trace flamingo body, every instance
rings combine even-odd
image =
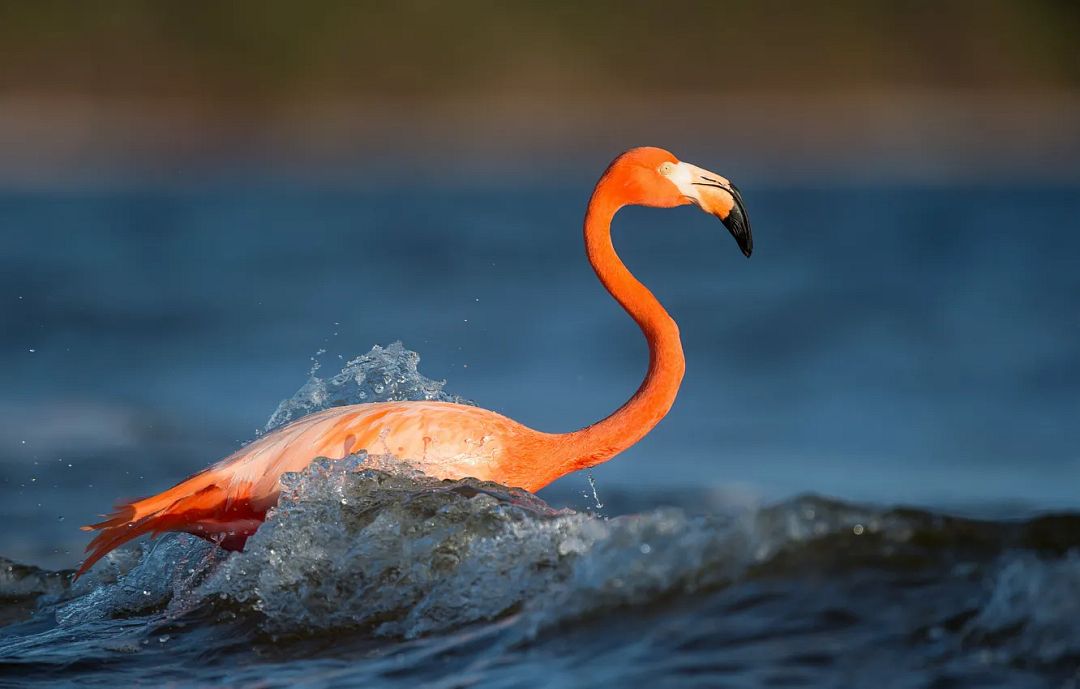
[[[88,554],[77,574],[81,575],[112,549],[141,535],[175,531],[194,533],[230,549],[240,549],[279,498],[281,474],[300,471],[318,457],[339,459],[359,451],[395,455],[428,475],[446,479],[473,477],[535,491],[567,473],[604,462],[641,439],[665,416],[673,404],[685,370],[678,327],[649,290],[632,276],[618,257],[611,242],[610,223],[617,210],[626,205],[673,207],[691,203],[722,219],[748,257],[752,248],[750,229],[738,190],[724,178],[678,160],[671,153],[657,148],[637,148],[620,155],[603,174],[590,200],[584,227],[586,253],[600,281],[641,328],[650,348],[649,369],[639,389],[621,408],[603,420],[571,433],[553,434],[536,431],[495,412],[466,405],[429,401],[386,402],[336,407],[311,414],[270,433],[192,477],[157,495],[119,505],[104,521],[82,528],[100,531],[87,547]]]
[[[432,477],[452,479],[466,476],[536,490],[552,480],[546,465],[515,462],[514,457],[532,456],[557,442],[557,436],[538,432],[497,413],[473,406],[435,401],[408,401],[361,404],[337,407],[307,415],[251,443],[203,471],[160,494],[121,505],[105,521],[88,527],[102,531],[88,546],[89,554],[80,569],[80,575],[114,547],[145,533],[184,531],[207,538],[229,549],[239,549],[263,521],[266,511],[278,501],[281,474],[303,470],[316,456],[338,460],[360,450],[406,458],[410,466]]]

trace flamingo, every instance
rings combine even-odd
[[[111,550],[146,533],[155,536],[168,531],[187,532],[207,539],[226,549],[239,550],[262,523],[269,508],[276,504],[281,490],[279,480],[283,473],[300,471],[318,457],[340,459],[360,450],[402,457],[428,475],[443,479],[477,478],[535,492],[563,475],[605,462],[636,443],[655,427],[671,408],[684,375],[684,359],[677,324],[650,291],[629,272],[613,248],[610,232],[611,220],[621,207],[633,205],[667,208],[693,204],[722,220],[747,258],[752,254],[752,233],[740,193],[728,179],[679,160],[667,150],[641,146],[619,155],[601,176],[590,199],[584,221],[585,253],[601,283],[639,326],[648,343],[650,356],[647,374],[633,397],[603,420],[571,433],[548,433],[534,430],[492,411],[466,405],[434,401],[379,402],[335,407],[305,416],[262,437],[201,472],[154,496],[120,504],[105,520],[82,528],[99,532],[86,548],[87,554],[76,575],[80,576]]]

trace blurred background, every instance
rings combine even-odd
[[[86,538],[76,529],[120,498],[156,492],[237,448],[304,382],[316,359],[327,373],[374,345],[399,340],[422,355],[421,371],[448,380],[447,389],[545,431],[571,430],[607,415],[637,388],[648,358],[642,336],[596,282],[582,254],[580,222],[592,183],[615,154],[634,145],[657,145],[735,180],[743,190],[756,236],[756,255],[746,262],[722,226],[694,210],[627,209],[616,220],[616,245],[631,268],[657,293],[681,324],[688,364],[684,390],[670,416],[636,448],[595,471],[601,496],[635,495],[672,503],[688,492],[756,500],[812,491],[857,500],[1015,513],[1077,507],[1080,462],[1080,4],[1066,1],[600,2],[117,2],[0,2],[0,517],[0,554],[49,566],[71,565]],[[571,475],[547,491],[554,499],[582,508],[585,478]]]

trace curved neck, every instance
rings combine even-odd
[[[644,380],[634,395],[621,407],[605,419],[578,431],[559,436],[560,475],[602,463],[639,441],[666,415],[674,402],[684,374],[684,358],[677,325],[652,293],[630,273],[615,251],[610,234],[611,221],[623,203],[612,197],[610,186],[601,181],[590,201],[584,224],[584,232],[587,256],[601,283],[635,321],[641,329],[649,345],[649,367]]]

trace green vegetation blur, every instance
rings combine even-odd
[[[1080,3],[1076,0],[832,0],[825,2],[758,0],[651,2],[474,1],[404,0],[379,2],[311,1],[0,0],[0,185],[47,186],[153,173],[171,179],[234,166],[292,172],[403,168],[406,177],[438,168],[441,179],[483,181],[509,172],[541,175],[547,170],[589,170],[629,145],[654,144],[723,162],[751,179],[797,183],[832,178],[948,182],[1009,177],[1031,183],[1080,180]]]
[[[569,98],[659,94],[722,94],[740,90],[828,91],[874,89],[1074,90],[1080,82],[1080,3],[1072,0],[852,1],[806,2],[766,0],[651,2],[480,2],[421,0],[374,2],[320,1],[201,2],[8,0],[0,3],[0,89],[4,92],[61,92],[102,97],[188,98],[223,103],[314,98],[377,98],[411,100],[527,94]]]

